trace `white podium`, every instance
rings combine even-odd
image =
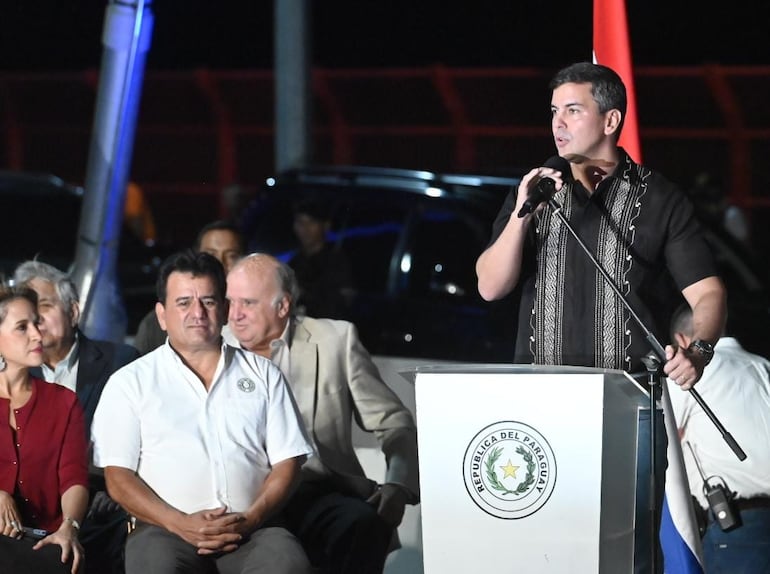
[[[491,572],[502,574],[577,573],[621,574],[633,572],[633,550],[638,422],[638,410],[649,407],[648,393],[623,371],[582,368],[493,365],[457,365],[449,367],[420,367],[414,372],[421,494],[424,574]]]

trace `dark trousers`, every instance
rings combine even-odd
[[[650,414],[649,409],[640,411],[638,422],[637,480],[634,549],[634,574],[648,574],[652,572],[651,543],[657,544],[657,573],[663,574],[663,557],[658,535],[660,528],[661,516],[665,487],[665,474],[667,466],[667,438],[662,410],[656,410],[656,438],[655,447],[656,463],[655,486],[656,494],[654,519],[651,513],[650,501],[651,495],[651,467]],[[652,532],[651,523],[653,519],[656,535],[651,539]]]
[[[321,567],[331,574],[382,574],[393,531],[377,513],[375,507],[354,496],[347,496],[335,490],[332,484],[325,482],[303,482],[290,500],[283,512],[288,527],[300,540],[314,566]]]
[[[311,574],[312,568],[299,542],[286,529],[277,527],[266,527],[258,529],[233,552],[208,555],[198,555],[196,547],[163,528],[152,525],[141,524],[127,537],[125,565],[127,574]]]
[[[704,566],[707,574],[770,574],[770,508],[740,510],[741,526],[724,532],[714,520],[710,520],[703,540]]]
[[[124,548],[127,534],[128,516],[123,509],[114,511],[95,516],[89,515],[84,521],[79,538],[86,554],[85,574],[124,574]]]
[[[36,550],[31,549],[39,541],[28,538],[14,539],[0,534],[0,573],[6,574],[69,574],[72,566],[72,555],[66,563],[61,563],[61,547],[57,545],[48,545]]]

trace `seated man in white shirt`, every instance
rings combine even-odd
[[[190,573],[240,573],[301,574],[310,571],[310,565],[298,541],[288,531],[269,522],[294,489],[301,465],[312,451],[293,398],[282,374],[270,361],[222,343],[220,332],[225,318],[225,279],[223,266],[211,254],[187,251],[171,256],[161,268],[158,283],[157,319],[168,334],[167,343],[118,371],[108,381],[93,422],[94,463],[104,468],[109,492],[135,519],[137,526],[126,543],[126,574],[181,572]]]

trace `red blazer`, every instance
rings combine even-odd
[[[23,525],[56,531],[62,522],[61,495],[74,484],[88,487],[87,447],[84,427],[83,412],[75,393],[57,384],[49,383],[32,377],[32,394],[29,401],[15,412],[17,426],[15,433],[10,427],[10,400],[0,398],[0,489],[13,495],[21,515]]]

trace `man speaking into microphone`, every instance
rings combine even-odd
[[[672,183],[650,168],[636,163],[618,144],[626,112],[626,89],[619,75],[605,66],[579,62],[558,71],[551,81],[551,128],[558,156],[529,171],[506,199],[494,224],[491,243],[477,260],[478,291],[486,301],[502,298],[517,288],[522,292],[514,362],[548,365],[574,365],[644,372],[642,358],[652,350],[649,342],[626,308],[562,221],[547,204],[549,198],[541,183],[545,177],[553,180],[553,195],[567,221],[623,294],[644,324],[662,342],[666,341],[670,316],[683,296],[693,311],[693,343],[687,348],[666,347],[665,374],[686,390],[692,387],[701,376],[725,323],[725,290],[688,198]]]
[[[661,341],[666,341],[668,320],[679,301],[678,290],[693,310],[696,344],[686,349],[667,348],[666,374],[687,390],[698,380],[725,322],[725,291],[689,200],[679,189],[660,174],[634,162],[617,144],[626,111],[626,93],[621,78],[608,67],[580,62],[559,71],[551,81],[552,132],[558,155],[524,175],[517,190],[510,192],[494,224],[492,241],[476,262],[479,294],[486,300],[498,300],[520,286],[522,294],[515,358],[516,363],[587,366],[625,370],[631,373],[645,371],[641,360],[652,348],[623,305],[560,220],[545,203],[549,199],[542,190],[542,179],[551,178],[563,214],[630,302],[637,314]],[[529,211],[533,202],[544,201]]]

